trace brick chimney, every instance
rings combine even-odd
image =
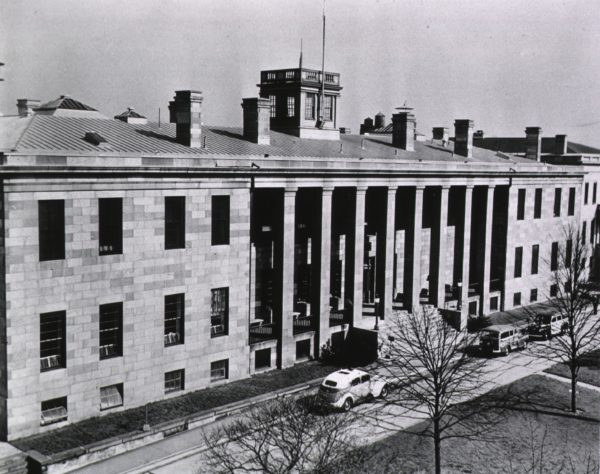
[[[474,123],[471,119],[457,119],[455,122],[455,133],[454,154],[468,158],[472,158]]]
[[[270,103],[268,98],[242,98],[243,118],[243,135],[246,140],[262,145],[270,145]]]
[[[34,99],[28,99],[25,98],[21,99],[17,99],[17,103],[18,115],[22,117],[32,116],[34,113],[33,109],[39,107],[40,103],[40,100]]]
[[[184,90],[180,90],[175,93],[174,100],[169,102],[170,120],[171,123],[176,123],[176,138],[178,143],[194,148],[201,148],[201,106],[203,99],[200,91]]]
[[[432,136],[434,140],[440,140],[447,143],[449,139],[449,129],[446,127],[433,127],[432,130]]]
[[[407,151],[414,151],[414,142],[416,122],[415,115],[411,112],[413,108],[404,107],[400,108],[401,112],[392,115],[392,121],[393,125],[392,134],[392,145]]]
[[[377,130],[377,128],[382,128],[386,126],[386,116],[381,112],[379,112],[379,113],[375,115],[375,119],[374,126]]]
[[[555,138],[555,146],[554,153],[562,155],[567,153],[568,148],[567,147],[568,142],[567,139],[567,135],[562,134],[560,135],[556,135]]]
[[[541,161],[541,135],[542,129],[539,127],[528,127],[525,129],[526,137],[526,158],[537,162]]]

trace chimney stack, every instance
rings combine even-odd
[[[556,135],[555,138],[555,148],[554,153],[562,155],[567,153],[567,146],[568,142],[567,139],[567,135],[562,134],[560,135]]]
[[[386,126],[386,116],[381,112],[379,112],[379,113],[375,115],[375,121],[374,126],[377,130],[377,128],[382,128]]]
[[[432,130],[432,136],[434,140],[439,140],[445,143],[447,143],[449,139],[449,129],[446,127],[433,127]]]
[[[407,151],[414,151],[414,142],[416,122],[415,115],[411,112],[413,108],[406,107],[398,108],[402,111],[393,115],[392,118],[393,125],[392,134],[392,145]]]
[[[539,127],[528,127],[525,129],[526,135],[526,158],[534,161],[541,162],[541,135],[542,129]]]
[[[472,157],[474,125],[473,121],[469,119],[457,119],[455,122],[455,133],[454,154],[468,158]]]
[[[21,99],[17,99],[18,116],[25,117],[33,115],[34,113],[33,109],[39,107],[40,103],[40,100],[34,99],[28,99],[25,98]]]
[[[243,118],[243,135],[246,140],[262,145],[270,145],[270,103],[268,98],[242,98]]]
[[[177,91],[174,100],[169,103],[170,123],[176,123],[176,139],[178,143],[194,148],[201,148],[201,106],[203,99],[200,91],[186,90]]]

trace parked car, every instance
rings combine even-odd
[[[535,316],[532,323],[529,327],[529,332],[532,337],[540,337],[543,339],[549,339],[556,335],[563,334],[568,330],[569,326],[568,318],[564,318],[560,313],[553,314],[540,314]]]
[[[372,376],[364,371],[356,369],[341,369],[327,376],[323,381],[320,387],[318,396],[321,402],[328,406],[345,411],[349,410],[355,405],[367,399],[374,398],[385,398],[389,392],[389,388],[387,382],[379,376]]]
[[[508,355],[512,350],[523,349],[527,347],[529,335],[527,326],[501,325],[494,325],[483,329],[480,338],[480,347],[483,352],[490,354],[499,354]]]

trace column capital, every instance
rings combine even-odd
[[[284,189],[284,193],[287,194],[294,194],[298,191],[298,187],[296,186],[286,186]]]
[[[487,187],[489,189],[495,189],[496,185],[495,183],[491,184],[488,184]]]
[[[388,195],[391,194],[395,194],[397,192],[398,188],[398,187],[393,186],[389,186],[387,189]]]
[[[466,190],[470,190],[472,191],[475,186],[474,184],[470,184],[470,183],[465,185]]]
[[[440,186],[442,191],[447,191],[445,192],[449,191],[449,190],[452,186],[448,184],[443,184]]]
[[[416,184],[415,186],[415,190],[418,191],[424,191],[424,190],[426,186],[427,185],[421,184]]]
[[[325,193],[332,193],[334,191],[335,187],[333,186],[322,186],[322,192]]]
[[[356,192],[359,193],[366,193],[368,186],[356,186]]]

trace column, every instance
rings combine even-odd
[[[487,188],[486,216],[485,227],[484,250],[483,271],[481,281],[482,289],[480,309],[480,313],[482,316],[490,312],[490,294],[491,272],[491,258],[492,236],[493,220],[494,196],[495,186],[492,185]]]
[[[387,194],[387,208],[384,233],[385,237],[384,256],[384,280],[383,291],[381,296],[383,305],[383,317],[389,317],[392,312],[393,294],[394,280],[393,282],[394,270],[395,231],[395,217],[396,195],[397,187],[389,187]]]
[[[469,284],[470,249],[471,231],[471,218],[473,185],[468,185],[465,189],[464,214],[463,219],[463,244],[462,271],[461,306],[461,329],[466,327],[466,324],[469,312],[468,304]]]
[[[356,326],[361,324],[362,320],[363,292],[364,240],[365,214],[365,200],[367,187],[356,187],[355,213],[354,246],[354,270],[352,318],[352,325]]]
[[[412,254],[410,292],[409,311],[414,312],[419,306],[419,297],[421,289],[421,249],[422,227],[423,198],[424,190],[424,186],[417,186],[415,189],[414,212],[412,226]]]
[[[293,333],[293,309],[294,287],[295,221],[295,207],[297,188],[287,188],[284,190],[283,203],[283,214],[282,251],[282,285],[281,283],[282,292],[280,335],[279,346],[280,344],[280,362],[281,368],[293,366],[295,361],[295,347]]]
[[[318,328],[315,354],[318,355],[318,351],[327,340],[330,334],[329,318],[330,314],[329,307],[330,285],[331,254],[332,210],[332,198],[333,188],[322,188],[321,204],[320,241],[319,253],[320,257],[318,299],[317,315],[318,317]]]
[[[447,251],[447,230],[448,206],[449,186],[442,186],[440,197],[438,221],[438,239],[436,252],[437,254],[437,267],[434,276],[434,285],[433,289],[434,295],[434,304],[439,308],[444,308],[445,304],[445,291],[446,273]]]

